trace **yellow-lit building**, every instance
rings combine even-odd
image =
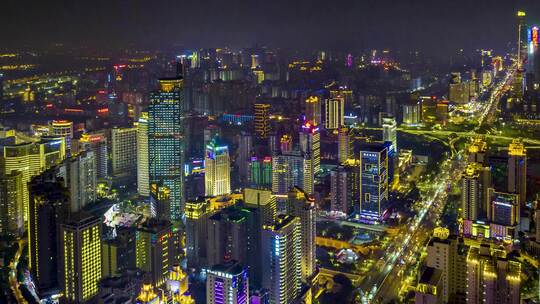
[[[61,225],[61,232],[60,236],[61,240],[62,272],[63,276],[62,283],[64,296],[68,303],[77,303],[88,302],[97,296],[99,291],[98,284],[102,277],[101,245],[101,222],[99,217],[95,217],[89,214],[80,213],[70,215],[69,219]]]
[[[29,202],[28,187],[28,183],[32,177],[38,175],[47,169],[62,162],[65,157],[63,138],[58,139],[43,139],[38,142],[32,142],[17,144],[16,143],[0,146],[0,161],[3,165],[3,175],[11,174],[16,171],[21,172],[22,176],[22,191],[24,215],[25,222],[28,217],[28,206]]]
[[[507,256],[504,251],[491,246],[488,244],[483,244],[478,247],[471,247],[467,256],[467,303],[501,303],[516,304],[520,303],[521,271],[521,263]]]
[[[319,96],[313,95],[308,97],[305,101],[305,120],[313,122],[316,125],[322,125],[322,104],[321,99]]]
[[[24,230],[24,215],[23,180],[21,171],[13,171],[5,175],[0,174],[0,234],[8,234],[6,233],[21,234]]]
[[[526,201],[526,190],[527,182],[526,178],[527,170],[527,152],[522,141],[516,138],[509,146],[508,153],[508,192],[513,193],[519,194],[520,203],[523,205]]]
[[[260,138],[267,138],[270,132],[270,104],[256,103],[254,106],[254,127],[256,135]]]
[[[115,128],[111,130],[111,141],[112,147],[111,151],[112,165],[112,172],[113,176],[135,176],[137,169],[137,128]]]
[[[344,125],[344,117],[345,99],[341,96],[337,96],[326,100],[325,107],[325,128],[328,130],[335,130],[339,128]]]
[[[49,123],[49,135],[52,136],[57,136],[64,137],[65,139],[65,145],[66,153],[71,150],[71,142],[73,138],[74,131],[73,126],[73,122],[66,120],[54,120]]]
[[[228,147],[222,144],[219,144],[217,138],[215,138],[206,146],[205,161],[205,196],[217,196],[229,194],[231,192],[230,169],[230,163]]]
[[[148,112],[142,112],[138,122],[137,129],[137,187],[139,195],[144,196],[150,196],[149,174],[148,139]]]

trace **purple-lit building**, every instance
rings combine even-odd
[[[213,266],[207,273],[207,281],[206,285],[207,289],[207,303],[210,304],[249,304],[249,287],[247,270],[235,261],[230,261],[225,263]]]

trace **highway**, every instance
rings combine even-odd
[[[441,164],[440,174],[430,183],[432,191],[421,192],[421,209],[413,219],[404,233],[399,235],[386,250],[386,254],[379,263],[375,263],[368,275],[359,286],[359,295],[361,303],[384,303],[396,299],[399,288],[402,283],[402,276],[410,266],[415,265],[411,258],[420,253],[426,240],[429,236],[434,223],[440,217],[446,203],[446,194],[447,185],[457,181],[460,177],[459,173],[463,171],[464,162],[454,161],[454,156],[462,153],[463,151],[452,152],[452,156],[444,160]],[[476,132],[487,122],[495,116],[497,105],[516,72],[513,66],[502,81],[494,86],[486,103],[478,118],[479,124],[475,129],[461,134],[469,136],[477,136]],[[414,134],[424,134],[425,131],[413,130]],[[432,132],[447,132],[448,135],[460,132],[438,131],[428,131]],[[403,266],[398,264],[401,260],[405,261]]]
[[[19,304],[23,303],[27,303],[22,294],[19,288],[19,283],[17,279],[17,268],[18,262],[22,254],[22,252],[26,243],[26,239],[22,239],[18,241],[18,249],[14,257],[9,266],[10,270],[9,275],[9,280],[13,294],[14,294],[16,299]]]

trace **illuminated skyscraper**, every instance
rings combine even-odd
[[[315,243],[316,233],[316,209],[315,200],[302,190],[295,186],[288,194],[288,199],[287,204],[288,214],[299,218],[300,222],[301,256],[301,276],[303,282],[309,284],[316,271],[316,247]]]
[[[397,139],[396,128],[397,130],[397,124],[395,118],[391,117],[393,118],[383,118],[382,120],[383,134],[383,141],[392,143],[389,153],[395,152],[396,153],[398,152]]]
[[[285,215],[279,215],[274,224],[263,226],[262,237],[262,246],[263,284],[263,288],[269,289],[270,299],[270,303],[281,304],[292,303],[299,296],[301,289],[302,270],[301,263],[301,236],[300,234],[301,226],[299,218]]]
[[[381,144],[365,145],[360,147],[359,155],[361,175],[360,188],[360,196],[359,213],[363,216],[372,220],[378,220],[386,210],[388,201],[388,152],[386,146]]]
[[[353,171],[358,171],[358,167],[344,165],[333,169],[330,173],[331,187],[330,195],[331,197],[331,211],[341,212],[347,215],[351,213],[354,203],[358,198],[359,181],[360,180],[354,178],[354,175],[359,176]],[[355,186],[353,183],[354,179],[358,182]],[[356,191],[353,190],[356,185]],[[356,200],[354,198],[356,193]]]
[[[519,195],[517,194],[498,192],[491,188],[488,191],[488,208],[487,217],[490,227],[490,238],[509,239],[517,238],[518,228],[520,217],[520,208]]]
[[[470,163],[466,168],[462,176],[461,182],[462,188],[462,199],[461,207],[462,211],[461,218],[466,222],[477,221],[480,218],[485,218],[487,209],[487,193],[488,189],[491,185],[490,173],[489,168],[485,167],[477,163]],[[466,234],[469,229],[465,228]],[[469,224],[465,223],[465,227]]]
[[[228,148],[226,145],[220,144],[217,138],[215,138],[206,146],[205,161],[205,196],[217,196],[231,193],[230,170],[230,162]]]
[[[518,40],[517,55],[518,69],[520,69],[522,65],[522,61],[524,58],[524,54],[526,54],[527,48],[527,29],[525,24],[525,20],[526,14],[524,11],[518,11],[516,17],[517,15],[518,21]]]
[[[19,171],[13,171],[5,175],[0,175],[0,234],[21,234],[24,230],[24,207],[22,173]]]
[[[182,218],[184,213],[184,202],[183,193],[184,189],[183,174],[183,165],[185,156],[184,129],[185,108],[184,99],[184,82],[182,78],[159,79],[160,90],[150,95],[150,102],[148,110],[148,140],[150,183],[163,181],[163,185],[170,189],[171,193],[171,219],[178,220]]]
[[[276,194],[287,194],[292,187],[297,186],[302,188],[307,191],[313,191],[314,177],[312,157],[308,154],[304,154],[298,151],[291,151],[293,152],[276,154],[272,159],[272,191]]]
[[[165,186],[161,183],[154,183],[150,185],[150,202],[151,216],[161,219],[169,219],[171,215],[170,212],[170,190]]]
[[[270,126],[270,104],[258,103],[254,105],[254,128],[256,135],[260,138],[267,138],[270,132],[271,127]]]
[[[252,150],[253,142],[251,134],[242,131],[239,136],[238,156],[236,160],[236,166],[238,169],[239,179],[242,185],[246,184],[249,178],[249,174],[250,162]]]
[[[272,185],[272,157],[268,156],[263,158],[252,156],[249,165],[250,166],[249,173],[249,183],[251,187],[263,189],[271,189]]]
[[[111,141],[112,147],[111,151],[112,165],[112,174],[116,177],[123,177],[132,179],[136,176],[137,166],[137,128],[113,128],[111,131]]]
[[[349,135],[349,130],[346,126],[341,126],[338,130],[338,159],[340,164],[346,161],[352,154],[351,147],[353,146],[350,144]]]
[[[73,138],[74,132],[73,126],[73,122],[66,120],[54,120],[49,123],[49,136],[61,137],[65,138],[65,148],[66,154],[69,154],[71,150],[71,142]]]
[[[431,239],[427,247],[426,266],[441,270],[442,272],[442,303],[448,303],[450,299],[454,299],[456,303],[464,303],[466,295],[467,282],[466,278],[467,274],[467,267],[466,260],[469,247],[464,244],[463,240],[455,236],[451,236],[445,239],[435,237]]]
[[[148,138],[148,112],[142,112],[138,122],[137,129],[137,187],[139,195],[144,196],[150,196],[149,171],[149,161]]]
[[[313,167],[313,174],[320,172],[320,128],[307,121],[305,124],[303,124],[299,133],[300,151],[305,154],[308,154],[311,159]]]
[[[79,141],[79,151],[90,151],[94,153],[96,161],[96,177],[99,179],[108,177],[108,156],[107,139],[104,134],[96,133],[98,134],[83,134]]]
[[[314,124],[318,126],[322,125],[322,104],[321,99],[320,97],[316,95],[312,95],[307,98],[305,102],[305,116],[306,121],[310,121],[314,123]]]
[[[249,304],[249,282],[247,269],[243,268],[238,262],[234,261],[215,265],[207,271],[206,294],[206,303],[211,304],[220,304],[224,303],[237,304]]]
[[[527,182],[526,178],[527,170],[527,157],[526,150],[523,143],[519,140],[515,140],[509,145],[508,158],[508,192],[513,193],[519,194],[519,199],[521,204],[524,205],[526,201],[526,187]]]
[[[208,254],[208,265],[214,265],[233,259],[249,267],[249,262],[250,254],[256,256],[257,252],[251,252],[251,242],[254,241],[252,230],[254,228],[251,224],[253,215],[249,210],[232,206],[220,210],[209,218],[207,254]]]
[[[344,125],[344,112],[345,102],[344,97],[338,96],[333,98],[327,99],[325,105],[325,128],[328,130],[335,130],[339,128]]]
[[[471,247],[467,256],[467,303],[495,303],[516,304],[520,303],[521,271],[521,263],[509,257],[506,257],[504,251],[494,248],[490,248],[489,244],[483,244],[479,247]]]
[[[37,289],[40,293],[45,292],[59,290],[62,285],[61,279],[62,277],[59,257],[64,255],[62,252],[58,252],[61,238],[59,228],[62,220],[67,218],[69,210],[69,192],[64,186],[63,181],[57,178],[57,169],[52,169],[42,173],[41,175],[34,177],[28,185],[30,200],[29,206],[28,229],[28,237],[29,265],[33,279],[35,280]]]
[[[97,197],[96,194],[97,181],[96,174],[95,156],[94,152],[90,151],[88,152],[84,151],[66,160],[64,165],[66,170],[64,178],[70,193],[71,200],[70,205],[70,212],[78,212],[88,204],[95,201]]]
[[[65,159],[64,143],[63,138],[55,139],[46,139],[42,138],[41,141],[34,143],[26,143],[16,144],[13,142],[0,147],[0,161],[3,165],[4,174],[9,174],[15,171],[20,171],[22,175],[22,191],[24,214],[25,223],[28,218],[29,195],[28,188],[28,183],[32,177],[40,174],[45,170],[50,168],[55,165],[59,164]]]
[[[198,268],[199,267],[207,266],[207,244],[209,224],[209,217],[215,213],[212,209],[210,201],[202,198],[192,201],[187,201],[185,210],[186,220],[186,247],[187,263],[188,267]]]
[[[169,269],[178,262],[174,258],[176,250],[173,239],[173,228],[171,223],[167,220],[163,220],[152,218],[147,220],[138,227],[136,233],[136,264],[138,268],[148,273],[153,285],[158,286],[162,285],[167,280]]]
[[[102,266],[101,256],[102,252],[101,247],[101,219],[85,213],[78,213],[76,214],[71,214],[68,220],[61,225],[60,244],[61,242],[62,269],[61,267],[62,279],[63,293],[68,302],[73,303],[79,303],[90,302],[94,297],[98,295],[98,285],[102,275],[101,270]]]

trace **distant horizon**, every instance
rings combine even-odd
[[[33,1],[31,5],[11,0],[0,13],[0,48],[13,47],[46,48],[55,43],[76,44],[83,43],[96,48],[109,48],[120,49],[133,46],[156,49],[167,49],[180,45],[190,48],[206,48],[228,46],[240,47],[260,43],[280,48],[304,50],[322,49],[347,51],[388,48],[405,52],[419,50],[429,55],[444,56],[455,50],[487,48],[499,51],[511,49],[517,38],[517,26],[516,11],[521,10],[527,11],[527,20],[540,20],[540,1],[527,0],[515,1],[491,0],[476,0],[437,1],[419,0],[398,2],[389,0],[369,1],[340,0],[336,1],[310,1],[298,0],[291,3],[279,0],[270,3],[254,1],[236,0],[228,3],[212,0],[202,3],[198,1],[186,1],[178,2],[130,0],[105,1],[101,0],[74,4],[54,0],[50,1]]]

